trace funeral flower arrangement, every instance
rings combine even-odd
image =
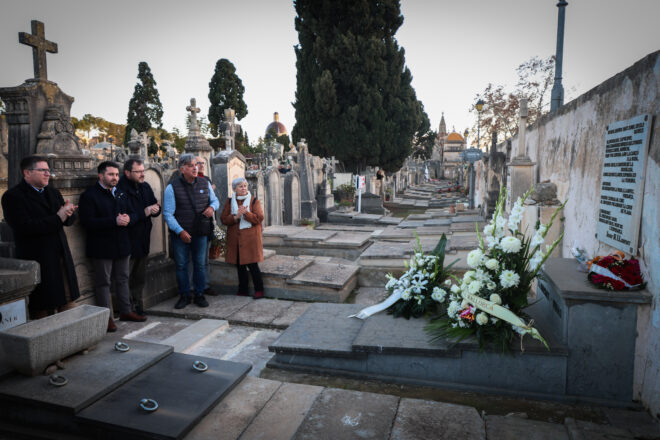
[[[596,257],[588,263],[590,266],[588,275],[588,279],[599,288],[610,290],[620,290],[643,289],[645,285],[640,267],[639,260],[632,258],[626,260],[622,252],[618,251],[606,257]]]
[[[445,235],[443,234],[437,246],[430,255],[424,255],[419,237],[417,237],[417,248],[410,261],[405,263],[407,271],[397,279],[390,274],[387,275],[388,281],[385,287],[392,297],[398,300],[388,308],[388,312],[396,317],[415,318],[421,317],[435,311],[438,304],[443,303],[446,297],[448,286],[452,284],[449,278],[449,270],[456,261],[444,268],[445,249],[447,240]]]
[[[444,306],[440,308],[440,314],[425,328],[433,340],[449,337],[457,341],[474,336],[482,349],[489,344],[502,351],[507,351],[516,334],[520,335],[522,348],[522,338],[526,333],[547,345],[538,331],[533,326],[533,322],[524,322],[527,318],[523,310],[528,304],[527,296],[532,283],[542,265],[562,238],[563,234],[550,245],[544,246],[544,239],[554,220],[565,204],[559,205],[548,224],[538,224],[531,238],[518,229],[522,218],[524,201],[531,194],[531,190],[515,202],[508,220],[504,217],[503,206],[506,196],[506,190],[502,188],[491,222],[484,227],[482,236],[477,229],[480,246],[468,254],[467,263],[470,268],[461,279],[449,287],[449,291],[442,301]]]
[[[226,246],[226,239],[227,235],[226,231],[226,227],[223,225],[214,224],[213,234],[211,240],[211,247],[220,248],[224,253]]]

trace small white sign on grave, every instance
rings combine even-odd
[[[607,126],[601,184],[601,193],[599,207],[597,237],[600,241],[623,251],[634,255],[637,248],[644,186],[647,151],[650,137],[651,115],[643,114],[628,120],[618,121]]]
[[[27,322],[25,298],[1,305],[0,306],[0,331],[9,329],[25,323]]]

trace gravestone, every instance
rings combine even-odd
[[[290,171],[285,175],[284,182],[284,224],[291,225],[295,225],[300,221],[301,215],[300,192],[300,186],[298,174],[294,171]]]
[[[651,134],[651,115],[640,115],[628,120],[618,121],[607,126],[605,138],[605,147],[602,173],[597,236],[600,241],[628,253],[635,254],[638,242],[642,206],[641,199],[643,198],[647,151]]]
[[[235,117],[235,110],[230,108],[224,110],[224,121],[221,121],[218,128],[220,133],[225,133],[225,136],[229,135],[228,136],[231,141],[231,149],[235,149],[235,136],[243,131],[241,125],[236,122]],[[224,148],[227,149],[227,146]]]
[[[322,164],[320,178],[320,183],[317,187],[317,193],[316,198],[317,202],[319,219],[323,222],[327,222],[328,213],[335,211],[335,202],[329,178],[330,167],[327,159],[323,159]]]
[[[301,218],[309,220],[318,223],[316,196],[312,176],[311,163],[311,159],[305,139],[303,139],[297,144],[298,154],[298,160],[301,194]]]
[[[197,114],[201,110],[196,106],[196,102],[195,98],[191,98],[190,105],[185,108],[190,114],[190,124],[189,131],[184,149],[185,153],[189,153],[203,157],[207,165],[207,170],[209,170],[208,164],[210,163],[211,155],[213,150],[207,140],[201,133],[197,121]],[[212,174],[207,171],[207,174],[211,175]]]
[[[268,222],[266,226],[282,224],[282,198],[281,191],[282,185],[280,181],[281,179],[281,175],[276,167],[269,167],[263,170],[265,191],[266,195],[265,199],[267,200]]]
[[[255,197],[260,201],[262,208],[264,212],[264,219],[263,224],[268,226],[268,220],[267,205],[269,201],[266,195],[265,190],[264,180],[263,173],[259,170],[246,170],[245,177],[248,183],[248,189],[254,198]],[[222,209],[224,205],[221,205],[221,209]]]
[[[213,158],[213,181],[216,186],[215,192],[222,207],[227,199],[233,196],[233,190],[231,184],[233,180],[239,177],[245,177],[246,163],[245,158],[238,150],[220,150]],[[216,221],[219,221],[220,212],[216,212]]]

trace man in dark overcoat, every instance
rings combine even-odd
[[[141,322],[146,320],[145,316],[137,314],[131,310],[129,283],[129,261],[131,246],[127,228],[134,216],[126,196],[117,186],[119,178],[119,166],[113,162],[106,161],[99,164],[97,168],[99,180],[82,194],[79,201],[79,211],[81,224],[87,230],[86,253],[92,260],[94,271],[94,287],[97,306],[112,308],[110,286],[114,280],[120,320]],[[117,328],[111,314],[108,324],[108,332],[115,332]]]
[[[38,156],[28,156],[21,161],[20,166],[24,179],[2,196],[2,205],[5,219],[13,231],[16,248],[16,258],[37,261],[40,265],[41,281],[30,295],[28,305],[31,319],[40,319],[53,313],[63,311],[75,306],[74,300],[80,297],[75,268],[64,229],[74,223],[76,206],[63,198],[60,192],[49,184],[50,170],[46,159]]]
[[[161,209],[150,185],[145,180],[145,170],[144,161],[137,159],[129,159],[124,164],[123,175],[119,180],[118,187],[127,195],[127,201],[136,218],[128,225],[128,230],[131,247],[129,285],[134,308],[138,315],[144,315],[143,291],[145,283],[147,262],[150,249],[150,236],[152,228],[152,222],[151,218],[160,215]]]

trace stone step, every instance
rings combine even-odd
[[[491,393],[565,400],[580,400],[581,396],[569,395],[567,391],[567,348],[550,334],[546,334],[550,352],[539,342],[528,337],[524,341],[524,353],[518,343],[512,343],[510,356],[486,349],[482,351],[474,340],[466,340],[458,343],[442,340],[431,344],[424,330],[427,321],[423,319],[396,319],[385,313],[377,314],[364,321],[348,317],[365,307],[357,304],[314,304],[268,348],[276,354],[269,364],[272,368],[294,369],[317,374],[346,375],[361,379],[373,379]]]
[[[208,339],[214,336],[220,332],[228,328],[228,323],[226,320],[206,319],[200,319],[184,329],[164,340],[161,343],[165,345],[169,345],[173,347],[174,352],[183,353],[189,353]]]

